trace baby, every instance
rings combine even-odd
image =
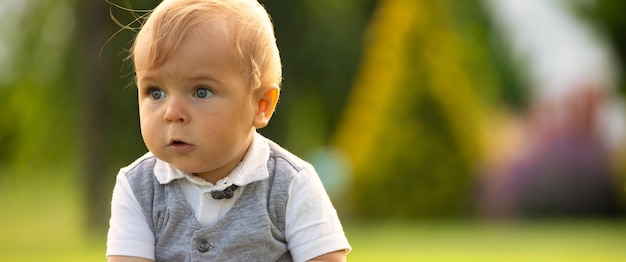
[[[334,208],[313,167],[255,131],[267,125],[278,101],[281,81],[281,64],[271,21],[265,9],[255,0],[165,0],[151,13],[136,38],[131,53],[134,63],[137,83],[141,133],[149,152],[119,172],[113,193],[110,225],[107,244],[107,261],[345,261],[346,254],[351,249]]]

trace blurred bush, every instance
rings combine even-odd
[[[368,28],[364,61],[355,83],[343,120],[334,141],[347,156],[351,165],[354,178],[352,197],[355,215],[367,217],[432,217],[466,215],[471,211],[474,175],[476,166],[482,159],[485,140],[488,139],[487,109],[507,100],[511,106],[523,102],[522,93],[509,85],[505,90],[498,72],[508,67],[498,67],[491,46],[488,24],[479,1],[410,1],[387,0],[380,2]],[[498,63],[506,64],[507,59],[501,58]]]
[[[0,24],[2,29],[0,39],[0,57],[3,62],[0,68],[0,96],[4,99],[0,106],[0,167],[23,175],[29,172],[44,170],[53,166],[75,154],[78,141],[74,139],[77,133],[75,129],[78,111],[76,105],[77,90],[73,75],[74,64],[71,50],[76,46],[72,40],[76,21],[70,1],[55,0],[51,1],[9,1],[0,5]]]

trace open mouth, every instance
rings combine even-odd
[[[171,145],[186,145],[186,143],[182,141],[176,140],[175,140],[171,142]]]
[[[176,139],[172,139],[171,141],[170,139],[169,146],[187,146],[191,144],[187,143],[184,141]]]
[[[193,147],[192,145],[187,143],[180,140],[174,140],[170,142],[168,147],[173,150],[177,152],[186,152],[192,149]]]

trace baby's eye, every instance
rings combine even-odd
[[[161,99],[165,97],[165,93],[163,90],[155,88],[150,88],[148,91],[149,94],[152,99],[156,100]]]
[[[199,98],[206,98],[212,95],[213,93],[211,90],[205,87],[200,87],[196,89],[194,95]]]

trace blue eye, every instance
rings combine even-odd
[[[199,98],[206,98],[212,95],[213,93],[211,90],[205,87],[201,87],[197,89],[196,90],[194,95]]]
[[[165,97],[165,93],[164,91],[160,89],[153,88],[148,91],[151,98],[155,100],[161,99]]]

